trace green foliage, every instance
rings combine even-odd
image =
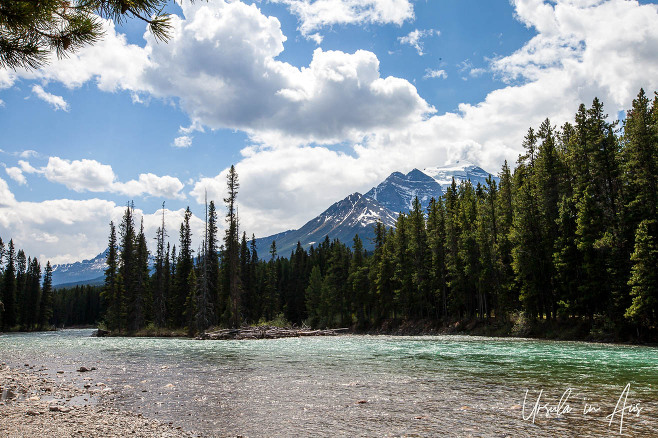
[[[655,332],[658,319],[658,220],[655,203],[656,165],[658,154],[658,99],[651,104],[641,90],[619,135],[596,98],[589,109],[581,104],[573,122],[558,130],[546,119],[537,130],[530,129],[523,142],[525,150],[513,172],[505,162],[497,185],[490,176],[485,185],[473,186],[469,181],[453,182],[442,197],[431,201],[426,213],[416,198],[410,211],[399,213],[395,227],[387,230],[380,222],[375,227],[374,252],[367,253],[359,236],[354,237],[352,248],[327,236],[319,245],[304,249],[300,243],[288,258],[277,255],[276,241],[271,244],[268,260],[260,260],[253,236],[250,245],[244,232],[239,240],[236,198],[239,186],[234,166],[227,177],[227,227],[222,249],[217,249],[214,203],[210,202],[204,243],[196,261],[192,257],[189,207],[181,224],[179,250],[164,250],[163,230],[159,230],[155,272],[149,279],[145,235],[134,231],[131,207],[127,208],[120,229],[120,246],[112,223],[103,296],[94,306],[105,311],[105,320],[109,329],[120,332],[139,330],[151,324],[160,330],[157,301],[165,297],[169,330],[203,331],[211,324],[234,326],[259,322],[272,325],[309,324],[314,327],[351,326],[364,329],[392,323],[427,321],[444,324],[466,319],[486,325],[500,322],[517,336],[550,331],[563,324],[601,339]],[[44,326],[47,310],[36,317],[27,309],[47,307],[49,284],[34,282],[40,270],[37,262],[14,249],[12,240],[7,251],[0,242],[0,261],[5,261],[0,282],[4,309],[0,314],[3,328]],[[55,293],[52,322],[65,324],[90,319],[97,313],[80,311],[79,304],[93,295],[69,292],[70,305],[78,309],[70,313]]]
[[[107,18],[120,23],[132,18],[137,18],[147,23],[150,31],[157,40],[167,41],[170,35],[171,27],[168,14],[161,13],[169,0],[8,0],[0,2],[0,68],[7,67],[13,70],[20,67],[36,69],[47,63],[52,52],[59,58],[65,57],[85,46],[93,44],[102,38],[103,31],[102,18]]]

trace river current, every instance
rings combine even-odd
[[[544,437],[658,436],[658,349],[652,347],[458,336],[404,337],[380,336],[350,336],[238,341],[202,341],[183,339],[123,338],[93,338],[90,330],[69,330],[46,333],[8,334],[0,336],[0,360],[15,368],[27,364],[46,367],[51,377],[83,385],[83,375],[112,388],[111,397],[122,408],[177,425],[203,436],[295,437],[300,436],[427,436]],[[98,368],[90,373],[76,373],[79,366]]]

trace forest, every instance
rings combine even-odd
[[[350,245],[329,238],[307,249],[299,245],[290,255],[280,255],[273,241],[268,254],[258,254],[254,237],[240,232],[236,209],[239,180],[233,165],[227,175],[226,228],[220,241],[218,234],[218,214],[213,201],[206,206],[206,225],[201,248],[192,248],[189,207],[178,231],[178,245],[169,246],[163,220],[156,237],[155,265],[149,268],[149,254],[142,226],[137,227],[132,206],[128,206],[118,226],[111,222],[104,284],[95,305],[107,328],[115,333],[134,334],[145,327],[182,328],[192,335],[214,326],[233,327],[278,319],[314,327],[351,327],[358,330],[372,330],[394,321],[428,321],[439,326],[472,320],[487,324],[506,324],[522,315],[530,324],[540,321],[589,324],[621,337],[655,338],[658,309],[658,94],[651,99],[641,89],[623,121],[610,123],[598,98],[588,107],[580,105],[572,122],[556,127],[548,119],[528,131],[523,140],[524,151],[512,170],[506,161],[499,173],[499,184],[491,176],[485,185],[453,182],[443,197],[432,200],[425,210],[417,199],[409,212],[401,212],[393,229],[376,224],[374,250],[368,253],[357,234]],[[41,287],[38,262],[14,251],[12,241],[6,250],[1,246],[2,327],[43,327],[53,322],[53,293],[47,264]]]

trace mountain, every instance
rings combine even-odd
[[[454,164],[438,167],[431,167],[425,168],[422,172],[435,180],[445,192],[451,184],[453,176],[458,186],[462,180],[470,180],[474,188],[478,183],[485,185],[489,173],[473,163],[465,160],[457,160]],[[492,174],[498,184],[499,178]]]
[[[106,260],[109,249],[105,250],[92,259],[79,262],[64,264],[53,265],[52,280],[53,286],[64,287],[91,284],[96,285],[101,284],[104,277],[105,270],[107,267]],[[153,272],[155,261],[155,257],[149,253],[149,269]]]
[[[351,247],[354,234],[359,234],[366,249],[373,250],[374,225],[380,218],[386,227],[394,227],[396,219],[400,212],[407,212],[411,209],[414,198],[418,197],[423,208],[427,208],[432,197],[437,198],[442,196],[454,177],[458,185],[463,180],[470,180],[473,185],[485,184],[489,173],[473,163],[466,161],[458,161],[452,165],[426,168],[422,171],[415,169],[406,174],[395,172],[378,185],[363,195],[355,193],[329,207],[326,211],[297,230],[290,230],[257,240],[259,258],[267,259],[271,242],[276,241],[278,255],[287,257],[299,241],[304,248],[320,243],[328,235],[331,240],[338,239]],[[493,177],[498,182],[499,178]]]
[[[107,249],[92,259],[74,263],[53,265],[52,280],[53,285],[55,286],[67,283],[85,284],[89,281],[96,280],[104,275],[104,272],[107,266],[106,261],[107,254],[109,250]]]
[[[431,177],[417,169],[414,169],[405,175],[399,172],[394,172],[380,184],[366,193],[365,196],[376,201],[396,214],[400,212],[409,212],[412,208],[413,201],[417,196],[424,209],[428,207],[430,200],[433,198],[437,199],[443,195],[443,191],[439,183]]]
[[[297,230],[290,230],[256,240],[259,258],[268,259],[271,242],[276,240],[277,254],[286,257],[295,249],[298,240],[305,249],[312,245],[317,246],[328,235],[330,239],[338,239],[351,247],[354,235],[359,234],[366,249],[373,250],[374,226],[380,218],[386,227],[394,227],[398,213],[411,210],[413,199],[417,196],[425,209],[432,197],[437,198],[443,194],[454,178],[458,184],[463,180],[470,180],[473,185],[486,184],[488,173],[474,163],[462,160],[450,165],[437,167],[428,167],[422,170],[414,169],[408,173],[394,172],[381,183],[363,195],[355,193],[336,203]],[[53,270],[53,285],[72,284],[85,284],[99,280],[104,274],[107,250],[92,259],[70,264],[54,265]],[[153,267],[153,255],[149,265]],[[498,182],[499,178],[493,177]]]
[[[280,256],[287,257],[296,247],[298,240],[305,249],[312,245],[316,246],[325,239],[327,235],[332,239],[338,239],[350,246],[355,235],[357,233],[363,242],[366,249],[373,249],[374,226],[379,218],[387,228],[395,225],[397,215],[376,200],[367,197],[358,193],[354,193],[342,200],[335,203],[317,217],[308,222],[299,229],[289,231],[257,240],[258,253],[260,258],[267,259],[269,250],[272,240],[276,240],[277,252]]]

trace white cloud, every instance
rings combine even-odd
[[[406,171],[465,158],[478,163],[491,172],[498,172],[504,159],[513,162],[521,151],[522,139],[529,126],[537,126],[548,116],[555,125],[572,120],[580,102],[590,103],[596,95],[606,104],[607,112],[613,114],[628,107],[641,86],[649,90],[658,89],[658,57],[654,48],[658,46],[658,6],[640,5],[634,1],[567,1],[549,2],[518,0],[515,5],[519,19],[536,30],[538,35],[512,55],[494,60],[491,65],[493,71],[511,81],[508,86],[490,92],[481,103],[460,105],[457,111],[410,122],[401,128],[373,133],[354,146],[352,155],[341,154],[324,147],[289,149],[245,148],[243,160],[236,165],[243,185],[238,197],[243,227],[264,236],[299,226],[354,190],[366,190],[395,170]],[[200,180],[191,193],[198,201],[204,187],[214,190],[217,196],[222,196],[226,180],[223,173],[217,177]],[[469,76],[481,73],[468,62],[462,68]]]
[[[104,165],[97,161],[86,159],[70,161],[56,157],[50,157],[47,166],[42,169],[46,178],[50,181],[62,184],[68,188],[78,192],[87,191],[98,192],[107,191],[114,181],[115,175],[110,165]]]
[[[288,6],[291,13],[297,16],[300,23],[299,29],[303,36],[310,36],[312,32],[328,26],[350,24],[385,24],[390,23],[399,25],[414,19],[414,12],[412,3],[408,0],[270,0],[271,2],[284,4]]]
[[[185,195],[181,192],[185,185],[177,178],[169,176],[158,176],[151,173],[140,174],[138,180],[132,180],[125,183],[115,182],[111,184],[110,191],[121,193],[131,196],[139,196],[146,195],[171,199],[185,199]]]
[[[48,64],[39,70],[18,69],[14,71],[4,69],[0,69],[0,89],[12,87],[19,78],[30,80],[39,80],[45,83],[52,81],[60,82],[69,88],[76,88],[91,80],[95,80],[100,90],[107,91],[115,91],[120,89],[131,90],[140,90],[139,79],[142,71],[149,62],[148,57],[150,48],[142,48],[132,44],[127,44],[125,35],[117,33],[114,23],[110,20],[103,20],[104,35],[97,43],[87,46],[65,58],[57,59],[55,55],[50,56]]]
[[[433,110],[419,95],[415,87],[405,80],[392,77],[382,78],[379,73],[379,61],[373,53],[361,50],[352,54],[315,49],[310,65],[301,69],[275,59],[282,52],[285,39],[277,18],[264,16],[256,6],[235,2],[228,3],[220,0],[210,3],[183,4],[186,19],[172,18],[173,34],[169,44],[155,44],[149,36],[150,67],[146,68],[142,80],[145,88],[158,98],[178,97],[181,106],[193,120],[214,129],[227,128],[242,130],[259,139],[286,138],[282,143],[338,142],[358,138],[373,130],[401,126]]]
[[[1,78],[3,86],[9,86],[18,78],[60,82],[71,89],[94,79],[101,90],[110,91],[128,89],[132,94],[175,100],[195,124],[215,129],[226,128],[245,131],[258,141],[270,141],[287,144],[332,143],[360,139],[371,132],[404,126],[433,112],[433,108],[419,96],[415,87],[405,79],[379,76],[379,59],[371,52],[361,50],[351,53],[316,49],[309,66],[301,68],[276,59],[283,51],[284,36],[278,18],[263,15],[255,4],[249,5],[236,1],[217,0],[212,2],[183,3],[184,17],[172,16],[172,38],[168,44],[157,44],[150,33],[145,34],[147,41],[145,48],[127,44],[124,36],[117,33],[112,22],[106,22],[106,35],[99,44],[84,48],[67,59],[55,60],[42,70],[5,73]],[[398,22],[412,16],[412,6],[405,0],[358,0],[307,3],[312,10],[323,5],[349,12],[357,22]],[[313,14],[319,22],[326,23],[322,15]]]
[[[423,78],[425,79],[438,78],[443,79],[447,79],[448,75],[445,70],[437,70],[429,69],[430,68],[426,69],[426,73]]]
[[[16,202],[13,193],[10,191],[6,181],[0,178],[0,208],[12,206]]]
[[[181,192],[185,185],[178,178],[167,176],[158,176],[151,173],[140,174],[137,180],[132,180],[125,182],[118,182],[111,166],[103,164],[95,160],[84,159],[80,160],[67,160],[56,157],[50,157],[46,166],[37,171],[27,163],[20,165],[26,168],[30,168],[44,175],[49,181],[62,184],[72,190],[79,192],[87,191],[94,192],[111,192],[124,194],[130,196],[148,196],[163,197],[171,199],[184,199],[185,195]]]
[[[40,155],[37,151],[33,150],[25,150],[20,152],[19,157],[26,159],[33,157],[37,157]]]
[[[463,157],[482,164],[488,170],[496,173],[505,158],[513,161],[520,151],[524,133],[547,117],[557,124],[572,119],[578,104],[600,96],[610,114],[628,107],[641,86],[648,90],[658,89],[658,13],[656,5],[622,0],[595,1],[571,0],[552,1],[520,0],[514,2],[517,17],[538,34],[513,54],[493,60],[489,68],[509,84],[489,93],[481,103],[463,104],[454,112],[426,117],[432,110],[407,80],[380,77],[378,57],[364,50],[352,54],[316,49],[310,65],[300,68],[278,60],[285,39],[277,19],[265,16],[254,6],[223,2],[184,4],[185,19],[174,18],[174,36],[169,44],[154,44],[150,39],[145,49],[133,48],[139,67],[110,77],[106,74],[102,89],[125,88],[155,97],[176,98],[191,120],[214,129],[225,127],[246,131],[258,144],[243,150],[244,158],[237,165],[242,185],[238,198],[243,229],[263,235],[297,227],[352,191],[366,190],[393,171],[439,164]],[[225,185],[224,174],[199,180],[191,193],[199,201],[204,187],[220,201]],[[327,147],[307,147],[310,142],[330,143],[344,140],[354,141],[351,154],[342,154]],[[16,202],[5,184],[0,183],[0,203]],[[46,76],[52,80],[68,80],[53,67]],[[462,73],[472,76],[480,72],[471,65]],[[13,80],[0,72],[0,84]],[[86,80],[99,76],[89,73]]]
[[[309,35],[306,37],[316,43],[316,45],[320,45],[321,44],[323,40],[323,36],[321,34],[317,33],[314,33]]]
[[[402,44],[410,45],[411,47],[415,48],[420,56],[424,56],[423,47],[423,43],[422,39],[428,37],[435,35],[437,36],[440,35],[440,31],[432,29],[422,30],[415,29],[415,30],[410,32],[408,35],[397,38],[401,45]]]
[[[174,139],[174,141],[173,146],[179,148],[187,148],[191,146],[192,145],[193,137],[187,136],[181,136]]]
[[[297,228],[326,209],[329,205],[357,190],[367,190],[371,182],[384,173],[379,160],[367,163],[357,158],[322,147],[268,149],[254,153],[248,150],[243,152],[247,155],[236,167],[240,183],[238,198],[241,229],[246,230],[248,234],[255,233],[257,237],[264,237],[270,234],[292,228]],[[204,196],[207,190],[208,198],[220,202],[226,195],[226,182],[227,168],[214,178],[203,178],[197,182],[190,194],[201,205],[204,201]]]
[[[35,84],[32,88],[32,92],[40,99],[46,102],[52,106],[56,110],[62,110],[66,112],[68,111],[68,104],[62,96],[58,96],[47,92],[39,85]]]
[[[30,163],[24,160],[20,160],[19,159],[18,164],[20,168],[23,172],[32,174],[33,173],[39,173],[40,171],[32,166]]]
[[[27,181],[21,169],[17,167],[6,167],[5,170],[9,177],[21,185],[26,185]]]
[[[37,202],[17,202],[9,190],[5,181],[0,178],[0,234],[4,240],[13,239],[17,248],[24,249],[27,255],[39,257],[44,264],[47,259],[54,263],[66,263],[94,257],[106,248],[109,232],[109,223],[112,219],[117,226],[126,207],[117,205],[113,202],[99,199],[78,200],[60,199]],[[144,228],[151,251],[154,251],[155,234],[162,221],[162,210],[147,214],[136,208],[136,224],[138,228],[142,217],[144,221]],[[184,209],[174,210],[165,210],[165,223],[171,244],[177,244],[179,227],[184,215]],[[203,220],[193,215],[191,221],[193,245],[197,247],[203,234]]]

